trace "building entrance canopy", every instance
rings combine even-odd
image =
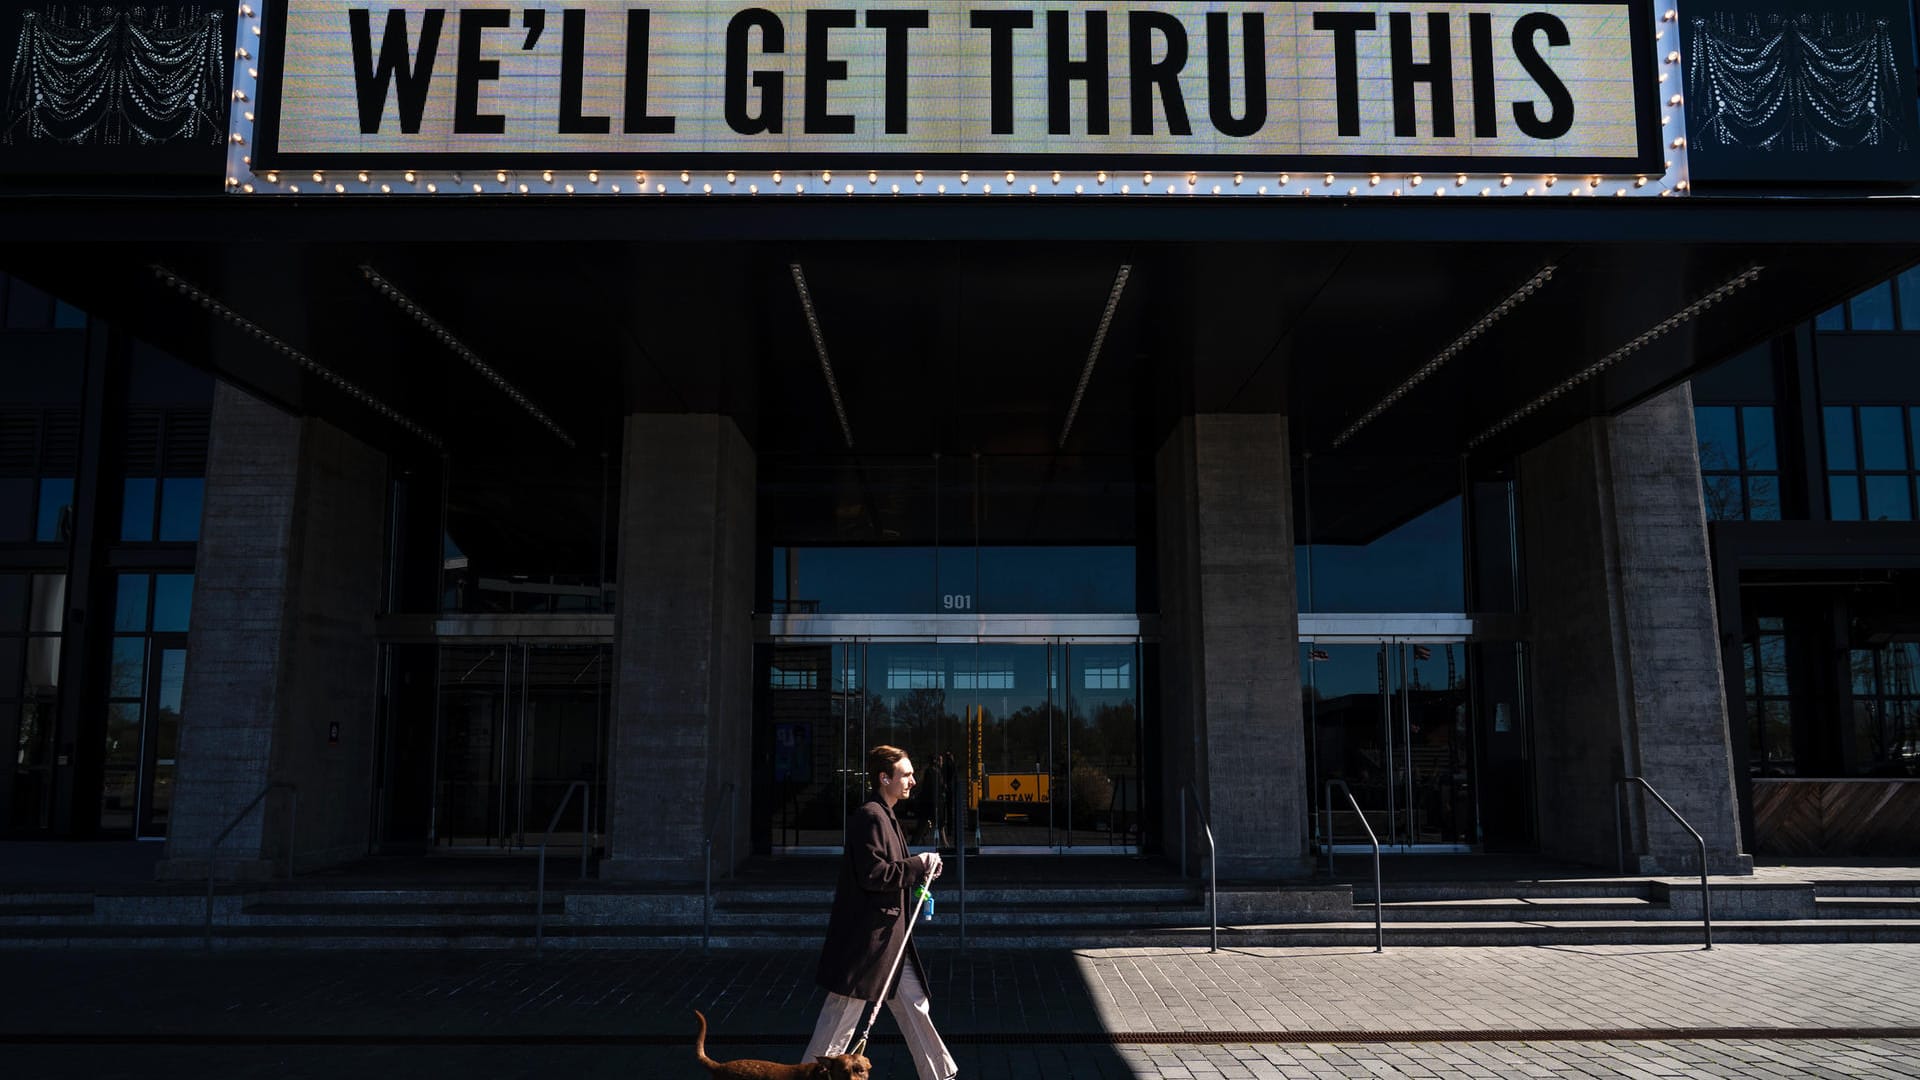
[[[618,442],[617,418],[633,412],[724,412],[735,417],[760,453],[1130,453],[1155,448],[1180,414],[1241,411],[1290,414],[1294,457],[1312,453],[1316,485],[1348,485],[1362,495],[1457,483],[1448,460],[1505,458],[1584,416],[1615,412],[1810,315],[1910,261],[1920,230],[1890,202],[1602,200],[1545,192],[1535,200],[1400,199],[1351,204],[1300,199],[1252,204],[879,201],[761,204],[658,200],[621,204],[544,199],[448,204],[263,200],[93,200],[84,215],[47,200],[0,199],[9,259],[60,295],[294,412],[322,416],[376,446],[486,457],[597,451]],[[1345,522],[1331,509],[1314,525],[1318,536],[1377,533],[1361,497]],[[1415,447],[1444,477],[1387,462]]]

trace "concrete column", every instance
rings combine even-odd
[[[1309,869],[1307,778],[1300,684],[1288,430],[1285,416],[1221,414],[1182,418],[1158,454],[1159,544],[1164,671],[1161,686],[1163,829],[1170,855],[1178,851],[1181,785],[1194,785],[1205,805],[1219,853],[1219,874],[1240,879],[1276,879]],[[1189,802],[1189,859],[1196,872],[1206,849]]]
[[[1542,851],[1552,855],[1605,866],[1617,861],[1613,781],[1625,772],[1645,777],[1706,838],[1711,871],[1749,872],[1752,860],[1742,853],[1690,392],[1684,384],[1617,417],[1589,420],[1521,457],[1521,496],[1533,671],[1536,762]],[[1628,839],[1643,853],[1645,872],[1698,872],[1698,849],[1691,837],[1649,798]]]
[[[213,840],[270,782],[296,785],[298,805],[294,850],[301,870],[342,862],[366,854],[373,759],[376,653],[373,624],[381,591],[386,457],[321,421],[296,418],[222,383],[216,388],[195,583],[173,813],[162,877],[201,876]],[[247,815],[220,845],[219,876],[262,876],[285,864],[290,799],[278,791]]]
[[[641,414],[627,418],[621,477],[619,591],[615,646],[617,665],[605,877],[674,881],[698,880],[703,872],[703,843],[716,821],[714,872],[720,874],[728,862],[728,804],[737,799],[738,853],[746,853],[752,734],[752,607],[754,579],[756,458],[739,428],[726,416]]]

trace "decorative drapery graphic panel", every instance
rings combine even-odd
[[[1908,179],[1920,176],[1920,141],[1914,129],[1914,47],[1905,5],[1869,0],[1852,0],[1826,10],[1746,4],[1704,5],[1688,11],[1685,90],[1690,148],[1696,179],[1796,179],[1826,181]]]
[[[223,11],[193,6],[132,6],[48,3],[21,10],[9,77],[5,123],[0,138],[5,144],[51,143],[71,146],[182,143],[216,147],[224,142],[228,108],[227,17]]]

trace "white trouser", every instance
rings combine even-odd
[[[904,1036],[920,1080],[949,1080],[957,1074],[957,1067],[931,1020],[927,993],[912,962],[903,964],[899,977],[898,994],[886,1002]],[[801,1063],[813,1062],[822,1056],[846,1052],[871,1007],[870,1002],[829,992]]]

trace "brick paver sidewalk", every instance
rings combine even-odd
[[[1383,954],[1339,949],[991,951],[929,953],[936,1017],[969,1077],[1050,1080],[1062,1077],[1599,1076],[1920,1076],[1920,945],[1722,946],[1710,952],[1684,947],[1405,948]],[[0,953],[0,1053],[8,1076],[488,1076],[688,1076],[692,1008],[712,1020],[718,1056],[794,1057],[818,1007],[810,952],[675,952],[528,954],[432,953],[130,954],[53,950]],[[911,1076],[897,1044],[877,1043],[874,1052],[880,1078]]]

